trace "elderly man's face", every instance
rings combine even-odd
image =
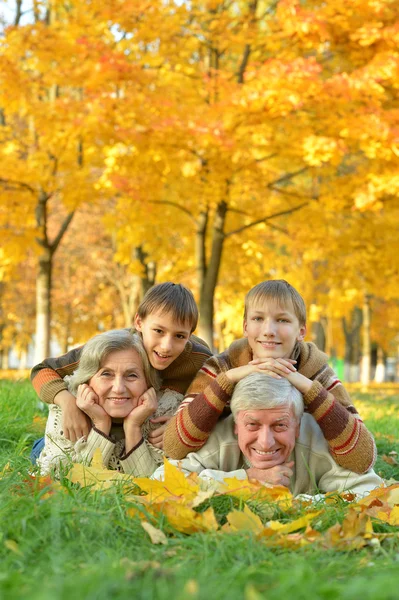
[[[295,441],[299,434],[299,424],[291,408],[284,407],[269,409],[239,411],[236,417],[235,432],[238,437],[238,444],[241,451],[250,463],[252,467],[260,469],[268,469],[287,461],[295,445]]]

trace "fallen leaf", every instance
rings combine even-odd
[[[101,451],[98,447],[93,454],[91,466],[87,466],[80,463],[73,463],[72,467],[68,473],[67,478],[73,483],[79,483],[82,487],[91,486],[93,490],[106,489],[115,485],[116,483],[121,481],[134,483],[134,478],[129,475],[121,473],[117,471],[104,468]]]
[[[9,550],[13,552],[18,555],[22,556],[22,553],[17,542],[14,540],[10,539],[6,539],[4,542],[4,546]]]
[[[229,529],[226,528],[225,530],[236,531],[250,531],[258,534],[262,532],[264,528],[264,526],[262,522],[258,516],[250,510],[248,506],[244,505],[243,511],[234,510],[227,515],[227,520],[229,525]]]
[[[161,530],[156,528],[151,524],[145,521],[141,521],[141,525],[143,528],[148,534],[153,544],[163,544],[167,545],[168,541],[165,535]]]
[[[302,517],[288,523],[281,523],[278,521],[270,521],[266,524],[268,528],[281,534],[288,534],[307,526],[312,520],[322,512],[321,510],[309,513],[308,513]]]
[[[216,531],[219,527],[212,508],[210,507],[205,511],[201,513],[196,512],[189,507],[173,502],[165,502],[162,511],[168,520],[169,524],[175,529],[180,532],[188,534],[192,533],[208,531]]]
[[[381,457],[383,461],[390,465],[395,466],[399,464],[395,458],[393,457],[395,456],[382,455]]]

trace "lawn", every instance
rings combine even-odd
[[[398,527],[381,523],[374,528],[389,535],[360,549],[338,548],[321,540],[303,547],[271,547],[251,533],[204,532],[187,535],[173,531],[161,514],[156,525],[168,534],[167,544],[155,546],[140,524],[140,518],[127,514],[132,502],[119,485],[102,492],[79,487],[66,480],[57,487],[30,477],[29,451],[33,440],[44,432],[45,414],[28,382],[0,381],[0,523],[0,598],[11,599],[117,599],[121,598],[164,599],[236,599],[255,600],[266,597],[271,600],[292,597],[297,599],[396,599],[399,550]],[[356,404],[366,423],[376,436],[380,456],[376,469],[383,477],[399,479],[398,456],[391,453],[399,451],[399,395],[376,390],[372,395],[356,394]],[[318,527],[322,529],[341,521],[348,512],[348,504],[338,501],[325,507]],[[233,499],[225,497],[212,505],[221,523],[232,506]],[[287,516],[280,509],[279,518],[283,521]]]

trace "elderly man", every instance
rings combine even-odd
[[[197,452],[190,453],[183,461],[170,461],[186,473],[197,472],[202,479],[209,481],[235,477],[239,479],[256,479],[267,484],[284,485],[295,495],[303,493],[311,494],[322,492],[350,490],[359,494],[367,493],[384,482],[372,469],[361,475],[344,469],[337,464],[329,451],[327,443],[319,426],[311,415],[303,414],[304,408],[302,394],[285,379],[276,379],[264,374],[254,373],[241,380],[236,386],[231,401],[231,415],[219,423],[204,446]],[[152,475],[157,479],[163,479],[163,466]]]

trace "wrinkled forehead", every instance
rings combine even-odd
[[[260,423],[261,424],[269,424],[280,420],[297,421],[292,405],[286,404],[275,407],[250,409],[240,410],[237,414],[237,421],[246,422],[244,421],[252,420]]]

